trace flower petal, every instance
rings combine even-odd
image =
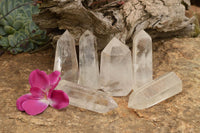
[[[58,81],[60,76],[60,72],[59,71],[55,71],[50,74],[49,75],[50,85],[52,86],[56,84],[57,84]]]
[[[69,105],[69,97],[68,96],[64,91],[60,90],[53,90],[52,94],[50,100],[51,98],[52,104],[51,102],[51,106],[57,109],[61,109]]]
[[[58,84],[61,79],[61,77],[59,77],[57,83],[55,83],[49,91],[48,94],[48,98],[50,98],[52,94],[52,93]]]
[[[29,100],[25,101],[22,105],[23,108],[27,114],[32,115],[36,115],[41,113],[48,107],[48,103],[42,102],[42,100]]]
[[[37,69],[33,71],[32,71],[29,78],[29,82],[31,86],[31,87],[35,87],[43,89],[47,89],[45,88],[49,87],[50,83],[48,75],[43,71],[41,71]]]
[[[37,98],[41,98],[40,99],[44,97],[44,91],[43,93],[42,89],[36,87],[32,87],[30,90],[31,93],[33,97]]]
[[[24,111],[23,107],[22,106],[23,102],[25,102],[27,100],[32,98],[32,96],[29,92],[29,94],[26,94],[18,98],[16,104],[18,110],[23,111]]]

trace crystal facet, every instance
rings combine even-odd
[[[140,90],[136,92],[132,92],[132,93],[129,97],[128,107],[130,108],[139,109],[144,109],[152,106],[160,102],[177,94],[181,92],[182,90],[182,82],[177,76],[174,72],[169,72],[171,73],[166,74],[155,80],[147,83],[139,89]]]
[[[86,109],[100,113],[105,113],[118,107],[117,103],[110,97],[105,93],[97,90],[84,87],[81,86],[75,83],[64,80],[61,80],[57,87],[55,88],[57,89],[65,91],[68,95],[70,100],[70,105],[71,105],[82,108]]]
[[[87,31],[83,32],[85,33],[80,37],[79,44],[79,78],[78,83],[81,85],[86,86],[92,88],[98,89],[100,88],[99,81],[99,66],[97,52],[96,46],[97,46],[96,38],[91,32],[87,30]]]
[[[77,82],[78,74],[78,68],[77,57],[75,47],[75,43],[74,39],[70,33],[69,33],[67,29],[62,36],[59,39],[57,43],[55,58],[54,67],[54,71],[56,70],[61,72],[61,78],[67,80],[74,82]]]
[[[116,38],[113,38],[101,53],[101,59],[100,76],[100,80],[102,89],[109,93],[113,96],[125,96],[132,90],[133,84],[132,65],[131,52],[128,47],[121,42]]]
[[[146,83],[150,81],[152,81],[152,76],[153,72],[152,67],[152,40],[150,36],[143,30],[138,33],[137,33],[133,39],[133,47],[132,51],[133,55],[133,71],[134,91],[138,91],[139,88]]]

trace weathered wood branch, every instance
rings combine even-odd
[[[40,27],[47,29],[52,29],[57,28],[61,30],[64,29],[68,29],[74,35],[77,40],[84,31],[88,29],[94,32],[98,39],[99,48],[103,48],[113,36],[116,36],[124,42],[128,42],[134,35],[138,31],[142,29],[147,29],[151,33],[153,33],[152,37],[160,36],[162,32],[164,36],[168,33],[171,35],[176,34],[179,32],[182,33],[185,31],[192,31],[194,18],[187,18],[185,15],[185,4],[190,5],[190,1],[188,0],[180,1],[182,0],[128,0],[123,2],[121,1],[111,1],[107,0],[107,3],[103,3],[103,5],[101,1],[94,1],[68,0],[48,0],[41,5],[41,13],[35,17],[34,21],[35,20]]]

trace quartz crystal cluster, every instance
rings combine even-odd
[[[127,96],[132,91],[129,97],[128,106],[129,108],[140,109],[144,109],[152,106],[168,98],[177,94],[182,91],[182,82],[173,71],[157,79],[153,80],[152,75],[153,75],[152,64],[152,39],[143,29],[133,37],[132,56],[129,48],[114,36],[101,53],[100,65],[96,48],[97,44],[96,37],[88,30],[83,33],[79,41],[79,69],[76,55],[75,42],[72,36],[67,30],[60,38],[57,43],[54,70],[62,71],[62,79],[57,88],[66,92],[69,96],[71,105],[101,113],[105,113],[117,107],[117,103],[112,98],[112,96]]]
[[[105,113],[117,107],[117,103],[106,93],[97,89],[100,89],[99,78],[99,66],[97,53],[96,49],[96,45],[97,45],[95,36],[89,31],[84,32],[79,41],[79,73],[78,71],[78,66],[75,48],[75,42],[71,34],[66,30],[64,34],[60,38],[57,43],[56,54],[55,59],[54,70],[61,71],[63,76],[60,78],[62,79],[56,89],[62,90],[66,92],[70,99],[70,105],[82,108],[101,113]],[[77,79],[79,80],[77,85]],[[77,78],[78,75],[80,76]]]
[[[143,30],[142,30],[136,34],[133,39],[133,51],[132,49],[133,55],[133,79],[134,85],[133,90],[134,90],[129,97],[128,107],[130,108],[139,109],[144,109],[152,106],[168,98],[177,94],[182,91],[182,81],[178,78],[174,72],[169,73],[160,77],[160,78],[153,80],[152,75],[153,75],[152,64],[152,41],[150,36]]]

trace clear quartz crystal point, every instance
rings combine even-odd
[[[61,78],[67,80],[74,82],[77,82],[78,74],[78,68],[77,57],[75,47],[75,43],[74,39],[70,33],[69,33],[67,29],[62,36],[61,36],[57,42],[56,52],[55,57],[54,67],[54,71],[56,70],[61,72]]]
[[[108,44],[102,52],[101,55],[101,61],[100,74],[100,78],[101,86],[104,91],[108,92],[113,96],[126,96],[132,90],[133,84],[132,65],[131,51],[130,51],[128,47],[121,42],[116,38],[114,37]]]
[[[70,101],[70,105],[71,105],[82,108],[90,110],[96,112],[101,113],[105,113],[114,109],[118,107],[117,103],[110,97],[105,93],[97,90],[84,87],[72,82],[64,80],[61,80],[56,89],[61,90],[62,90],[68,94]]]
[[[137,33],[133,39],[133,47],[132,51],[133,55],[133,74],[134,88],[133,88],[135,92],[138,91],[139,88],[146,83],[150,81],[152,81],[152,76],[153,72],[152,67],[152,40],[150,36],[143,30],[142,30],[138,33]]]
[[[139,91],[135,92],[132,92],[132,93],[129,97],[128,107],[130,108],[139,109],[144,109],[152,106],[160,102],[177,94],[181,92],[182,90],[182,82],[173,71],[169,73],[164,75],[157,79],[147,83],[140,88],[139,87]]]
[[[97,45],[96,38],[91,32],[87,30],[87,31],[83,32],[85,33],[80,37],[79,44],[79,78],[78,83],[81,85],[96,89],[98,89],[100,88],[99,81],[99,66],[97,52],[97,48],[96,50]]]

